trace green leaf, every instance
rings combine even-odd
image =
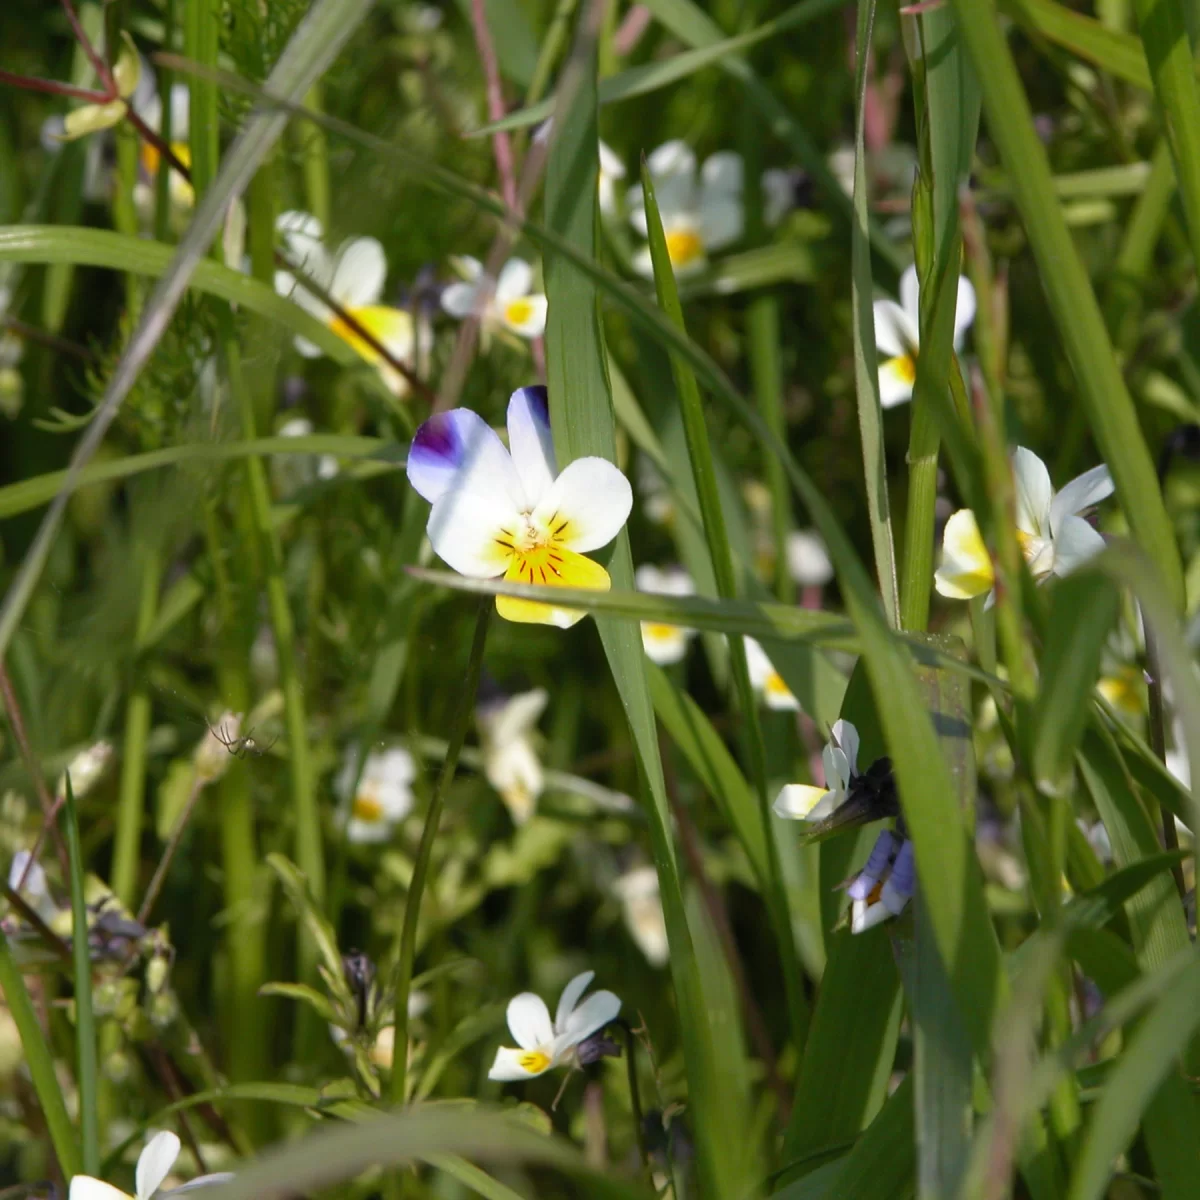
[[[339,1022],[339,1015],[327,996],[309,985],[285,982],[269,982],[261,985],[258,990],[258,995],[262,997],[281,997],[298,1001],[310,1006],[322,1020],[334,1025]]]
[[[1051,593],[1050,610],[1041,669],[1041,686],[1035,706],[1033,763],[1035,779],[1048,791],[1056,791],[1073,770],[1074,758],[1091,707],[1104,644],[1116,620],[1120,599],[1115,585],[1099,583],[1091,574],[1060,579]]]
[[[147,238],[127,236],[113,231],[74,226],[30,226],[0,227],[0,262],[39,264],[66,263],[119,270],[155,278],[163,276],[171,266],[176,248]],[[290,300],[250,276],[206,258],[198,262],[187,286],[237,305],[276,322],[291,333],[312,341],[322,352],[343,365],[359,361],[357,352],[327,326]]]
[[[304,923],[317,947],[320,960],[333,980],[344,984],[344,970],[342,956],[334,930],[313,899],[309,882],[297,867],[280,853],[267,854],[267,863],[279,878],[293,907]]]

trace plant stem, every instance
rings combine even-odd
[[[18,966],[13,956],[6,936],[0,933],[0,988],[20,1037],[26,1065],[62,1172],[67,1181],[82,1171],[80,1151],[57,1077],[53,1058]]]
[[[306,201],[309,212],[321,222],[323,228],[327,228],[329,219],[329,192],[328,145],[324,130],[314,122],[296,127],[302,159]],[[310,88],[305,99],[305,106],[313,112],[323,113],[323,88],[319,81]]]
[[[170,176],[171,168],[166,158],[160,157],[158,170],[155,177],[154,230],[155,239],[161,242],[165,241],[169,230],[170,212]],[[165,67],[159,71],[159,87],[162,100],[160,111],[160,137],[169,148],[176,132],[173,128],[171,94],[174,81],[173,71]],[[172,50],[178,23],[177,0],[166,0],[163,18],[162,46],[168,51]]]
[[[635,1055],[635,1050],[637,1043],[633,1030],[628,1021],[622,1018],[615,1023],[623,1030],[626,1047],[626,1063],[630,1100],[631,1112],[634,1124],[636,1144],[643,1168],[648,1174],[651,1169],[645,1141],[644,1120],[641,1103]]]
[[[151,703],[148,691],[140,676],[137,660],[156,615],[161,574],[161,562],[155,549],[143,542],[140,558],[141,586],[135,632],[135,662],[132,685],[127,703],[111,882],[115,894],[122,904],[131,909],[135,900],[143,821],[146,768],[146,748],[151,716]]]
[[[1162,668],[1156,638],[1148,623],[1144,623],[1144,630],[1148,676],[1149,736],[1151,748],[1160,761],[1165,763],[1166,753],[1165,730],[1165,714],[1162,684]],[[1168,809],[1160,806],[1164,848],[1169,851],[1178,850],[1179,843],[1174,816]],[[1172,865],[1172,874],[1181,899],[1185,899],[1187,891],[1181,863],[1177,862]]]
[[[155,902],[162,887],[191,817],[195,805],[203,789],[204,781],[197,771],[184,805],[170,833],[166,847],[148,887],[137,917],[138,924],[146,925]]]
[[[408,1007],[421,903],[446,795],[455,773],[459,755],[474,717],[475,699],[479,681],[492,605],[490,599],[481,601],[459,706],[449,740],[445,761],[429,806],[415,860],[405,908],[394,986],[395,1023],[391,1097],[394,1106],[404,1104],[407,1085]]]
[[[73,960],[80,1119],[82,1143],[82,1168],[85,1174],[98,1175],[100,1167],[97,1047],[96,1028],[92,1004],[92,979],[86,903],[84,892],[84,868],[75,800],[69,774],[66,781],[66,829],[69,855],[72,919],[72,956]]]
[[[907,462],[909,470],[909,485],[904,534],[904,553],[901,592],[901,627],[908,632],[924,632],[927,627],[933,578],[934,532],[940,435],[937,422],[929,406],[914,399]]]

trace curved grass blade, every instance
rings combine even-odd
[[[72,226],[30,226],[0,227],[0,261],[39,264],[66,263],[119,270],[152,277],[164,276],[173,261],[176,248],[145,238],[135,238],[112,231]],[[233,303],[275,321],[294,334],[312,341],[322,352],[342,364],[354,363],[360,357],[347,342],[288,298],[280,295],[256,279],[206,258],[198,262],[188,285],[196,290]]]
[[[119,408],[156,345],[187,288],[189,280],[219,229],[230,201],[244,190],[260,163],[280,136],[288,118],[284,112],[269,110],[254,116],[232,145],[218,175],[198,205],[192,223],[178,247],[174,259],[147,302],[127,348],[111,378],[95,418],[74,451],[69,468],[72,479],[98,449]],[[333,60],[370,9],[373,0],[319,0],[301,22],[267,80],[268,89],[295,103]],[[0,609],[0,657],[4,654],[34,591],[67,505],[68,486],[48,510]]]

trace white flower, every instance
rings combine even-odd
[[[68,113],[64,119],[60,140],[68,141],[111,128],[123,120],[128,111],[128,101],[137,89],[141,74],[141,59],[131,38],[124,33],[121,50],[111,71],[117,95],[108,102],[86,104]]]
[[[172,1132],[160,1132],[150,1139],[139,1157],[135,1171],[136,1190],[133,1197],[109,1184],[88,1176],[78,1175],[71,1180],[68,1200],[151,1200],[167,1177],[179,1154],[181,1146],[179,1138]]]
[[[581,997],[594,978],[594,971],[585,971],[574,978],[565,986],[552,1024],[547,1005],[534,993],[521,993],[510,1001],[507,1011],[508,1026],[518,1048],[499,1047],[488,1079],[508,1082],[536,1077],[555,1067],[573,1064],[577,1045],[618,1017],[621,1005],[619,998],[609,991],[598,991],[580,1003]]]
[[[599,158],[599,187],[598,200],[601,213],[607,216],[615,214],[617,210],[616,195],[616,183],[626,177],[626,166],[610,147],[601,140],[598,142]]]
[[[879,378],[881,404],[886,409],[911,400],[916,374],[916,363],[919,347],[919,285],[915,266],[909,266],[900,279],[900,303],[887,299],[876,300],[873,307],[876,348],[880,357]],[[954,349],[959,350],[976,313],[976,299],[973,287],[967,278],[959,277],[954,328]]]
[[[786,556],[790,575],[794,582],[803,587],[811,586],[816,587],[823,586],[833,580],[834,572],[824,540],[815,529],[789,532],[786,541]]]
[[[641,621],[640,626],[644,652],[655,664],[666,665],[681,661],[686,654],[688,642],[696,634],[694,630],[657,621]],[[645,593],[672,596],[689,596],[695,593],[693,581],[683,568],[674,566],[662,569],[649,563],[638,567],[635,573],[635,587]]]
[[[682,277],[702,270],[707,265],[708,255],[741,239],[744,229],[743,162],[736,152],[722,152],[709,157],[701,167],[698,181],[696,155],[683,141],[675,140],[661,145],[647,157],[647,166],[653,183],[669,257],[676,274]],[[630,221],[643,238],[649,236],[642,186],[636,185],[626,194]],[[634,269],[649,278],[654,274],[648,245],[634,256]]]
[[[669,959],[668,940],[657,872],[653,866],[647,865],[633,868],[615,881],[613,891],[622,904],[624,918],[630,934],[649,962],[655,966],[663,966]]]
[[[854,725],[840,718],[833,724],[831,739],[822,752],[822,760],[825,784],[824,788],[801,784],[790,784],[783,787],[774,803],[773,810],[779,817],[815,822],[828,818],[844,801],[852,781],[857,772],[857,755],[859,747],[859,735]]]
[[[1107,466],[1097,466],[1069,482],[1059,493],[1054,492],[1046,465],[1032,452],[1019,446],[1012,457],[1016,495],[1016,522],[1018,539],[1029,570],[1038,584],[1053,575],[1064,576],[1104,549],[1104,539],[1081,515],[1113,493],[1113,482]],[[953,599],[968,599],[990,591],[994,583],[994,567],[972,511],[964,508],[951,515],[944,530],[942,563],[934,577],[938,593]]]
[[[481,731],[485,776],[504,801],[516,825],[524,824],[532,814],[544,786],[544,773],[533,742],[537,722],[548,701],[548,693],[541,688],[515,695],[481,708],[477,718]]]
[[[337,475],[338,465],[336,457],[328,454],[316,456],[288,454],[272,455],[270,465],[272,478],[278,491],[287,494],[320,480],[327,480]],[[315,431],[312,423],[307,417],[293,417],[280,426],[276,435],[285,438],[309,437]]]
[[[492,334],[503,329],[529,340],[541,336],[545,329],[548,303],[544,294],[533,291],[534,270],[530,264],[519,258],[512,258],[504,266],[494,284],[484,274],[483,263],[466,255],[453,260],[455,266],[464,277],[463,281],[448,285],[441,293],[441,305],[448,314],[459,319],[476,316],[480,319],[481,339],[485,347]]]
[[[857,934],[903,912],[915,891],[916,880],[913,844],[910,840],[891,830],[884,830],[879,835],[864,868],[849,884],[848,890],[851,900],[851,932]]]
[[[397,360],[411,364],[419,344],[423,351],[431,336],[425,328],[417,328],[411,315],[406,311],[379,303],[387,277],[387,263],[381,243],[370,237],[346,239],[332,256],[324,247],[322,224],[312,215],[291,210],[280,215],[276,225],[291,261]],[[288,296],[354,348],[364,360],[376,366],[389,389],[400,398],[409,392],[408,380],[390,364],[352,327],[309,290],[291,271],[281,270],[275,274],[275,289],[279,294]],[[321,350],[305,338],[295,338],[296,349],[306,357],[319,357]]]
[[[351,843],[377,843],[389,840],[394,826],[408,815],[413,805],[411,785],[415,777],[415,767],[412,757],[406,749],[396,747],[368,754],[360,775],[358,769],[360,751],[358,747],[349,747],[336,782],[336,790],[350,811],[345,833]]]
[[[754,639],[748,637],[744,638],[749,677],[752,687],[761,694],[768,708],[779,710],[798,710],[800,706],[798,701],[774,667],[761,645]]]
[[[77,800],[86,795],[102,776],[112,758],[114,751],[112,743],[106,740],[100,740],[76,754],[57,784],[57,795],[64,796],[66,792],[66,779],[69,774],[73,794]]]
[[[51,897],[45,872],[39,863],[31,862],[32,856],[28,850],[20,850],[14,855],[8,876],[8,886],[22,895],[22,897],[45,923],[50,924],[57,914],[57,907]]]
[[[408,455],[407,475],[414,488],[433,505],[426,530],[435,551],[453,570],[476,579],[502,577],[511,582],[607,591],[612,584],[606,570],[583,554],[606,545],[622,530],[632,508],[632,491],[626,478],[612,463],[598,457],[579,458],[558,472],[550,429],[546,388],[532,386],[514,392],[507,413],[509,448],[473,410],[456,409],[434,415],[417,430]],[[511,621],[572,626],[586,614],[526,600],[498,596],[496,606],[500,616]]]
[[[671,526],[675,516],[675,504],[674,499],[659,468],[651,457],[640,452],[636,461],[636,476],[641,499],[642,511],[649,520],[658,525]]]

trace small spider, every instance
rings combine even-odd
[[[244,758],[248,753],[258,757],[268,752],[275,743],[275,737],[264,746],[255,740],[251,728],[244,735],[236,736],[236,725],[233,731],[229,730],[223,722],[215,728],[209,727],[210,732],[217,741],[224,745],[231,755],[237,758]]]

